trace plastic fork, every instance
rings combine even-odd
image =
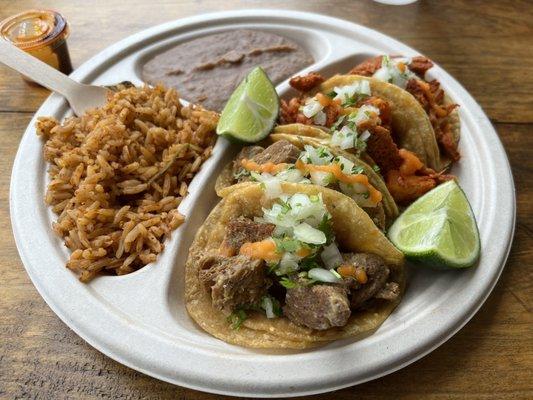
[[[0,62],[17,71],[37,83],[65,97],[75,114],[79,116],[89,109],[101,106],[105,104],[109,90],[103,87],[82,84],[75,81],[57,70],[6,41],[0,39]]]

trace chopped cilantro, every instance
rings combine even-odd
[[[279,301],[276,298],[272,297],[271,298],[273,306],[273,311],[275,315],[279,317],[283,316],[283,312]]]
[[[315,268],[320,268],[321,266],[316,260],[316,254],[312,257],[308,257],[301,261],[299,265],[301,270],[305,270],[306,271]]]
[[[330,244],[333,239],[333,231],[330,216],[326,214],[322,219],[322,220],[318,226],[318,229],[324,233],[326,237],[327,242],[325,243]]]
[[[287,289],[291,289],[296,287],[297,285],[297,283],[289,278],[287,277],[282,277],[279,283],[284,287]]]
[[[243,177],[245,177],[250,176],[250,172],[247,170],[243,168],[244,169],[240,169],[237,173],[234,174],[234,178],[238,180],[239,179]]]
[[[343,104],[341,105],[344,107],[352,106],[357,104],[360,101],[367,97],[369,97],[370,96],[364,93],[355,93],[351,98],[347,98]]]
[[[366,193],[364,193],[362,194],[363,198],[368,199],[370,195],[369,194],[367,191]]]
[[[342,115],[344,116],[339,117],[336,122],[332,125],[331,129],[332,131],[337,129],[343,122],[346,118],[346,115]]]
[[[231,328],[237,330],[241,327],[242,323],[247,319],[247,315],[245,310],[243,309],[238,309],[230,314],[227,319],[227,322],[231,324]]]
[[[343,104],[342,102],[342,107],[347,107],[355,105],[357,103],[357,99],[355,98],[348,98]]]
[[[361,166],[354,166],[352,169],[352,173],[355,174],[363,174],[364,172],[364,168]]]
[[[326,147],[321,146],[316,149],[319,157],[322,158],[330,157],[329,151],[325,148]]]
[[[373,169],[376,173],[380,173],[380,167],[377,165],[375,165],[372,167]]]
[[[273,274],[277,268],[279,264],[280,263],[275,262],[273,263],[269,263],[267,264],[268,268],[267,273],[269,274]]]
[[[281,238],[273,238],[274,241],[276,245],[276,250],[278,253],[289,252],[295,252],[300,247],[300,243],[298,240],[288,237],[285,237]]]
[[[287,202],[280,199],[279,202],[279,203],[282,207],[281,214],[284,215],[288,213],[291,209],[292,208],[290,204]]]
[[[361,152],[365,150],[367,146],[366,142],[362,141],[363,140],[358,140],[356,144],[356,149],[357,147],[358,151],[362,151]]]
[[[336,97],[337,93],[333,90],[328,93],[327,94],[328,97],[332,98]]]

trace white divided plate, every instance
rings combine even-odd
[[[495,131],[479,106],[460,84],[436,65],[429,74],[439,79],[447,92],[460,106],[462,129],[460,148],[463,158],[453,169],[470,200],[479,225],[482,245],[482,255],[478,266],[464,271],[433,271],[411,268],[408,290],[401,304],[374,334],[360,341],[342,340],[310,351],[286,352],[250,350],[221,342],[199,329],[188,316],[184,304],[184,264],[193,236],[217,200],[213,188],[217,173],[235,150],[225,140],[219,140],[211,157],[205,164],[190,186],[190,194],[179,207],[187,220],[173,235],[157,262],[129,275],[118,277],[102,277],[83,285],[65,265],[68,253],[61,240],[52,233],[51,225],[55,217],[43,201],[47,180],[41,140],[35,134],[34,123],[38,116],[52,116],[62,120],[70,111],[61,96],[51,95],[38,111],[25,132],[13,167],[10,198],[12,224],[20,256],[34,284],[47,303],[66,324],[95,348],[123,364],[157,378],[183,386],[209,392],[246,396],[292,396],[324,392],[364,382],[395,371],[424,356],[456,333],[478,310],[494,286],[504,266],[513,236],[515,220],[515,202],[513,181],[506,155]],[[146,58],[177,43],[210,33],[240,28],[250,28],[274,32],[297,41],[311,52],[317,62],[306,70],[322,71],[325,75],[347,70],[366,57],[385,53],[412,56],[416,51],[382,34],[355,24],[321,15],[281,10],[248,10],[210,14],[170,22],[133,35],[106,49],[85,63],[72,74],[73,78],[83,83],[112,84],[124,80],[140,83],[140,67]],[[285,82],[277,86],[280,94],[287,94],[290,86]]]

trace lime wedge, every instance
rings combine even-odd
[[[274,86],[266,74],[261,67],[256,67],[245,78],[231,95],[222,112],[217,127],[217,134],[224,136],[231,140],[250,143],[258,142],[266,137],[272,129],[278,116],[279,110],[279,99]]]
[[[404,211],[391,227],[388,233],[390,240],[405,254],[408,259],[438,268],[465,268],[473,265],[479,257],[480,251],[480,240],[475,218],[470,205],[464,193],[455,181],[449,181],[435,188],[417,200]]]

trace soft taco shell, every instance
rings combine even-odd
[[[457,108],[452,111],[450,115],[447,116],[446,121],[449,125],[451,129],[452,136],[456,149],[460,139],[460,121],[458,109]],[[443,155],[441,157],[441,169],[447,168],[452,162],[450,159]],[[446,106],[451,104],[455,104],[449,96],[445,94],[444,99],[444,105]]]
[[[346,326],[325,331],[317,331],[295,325],[286,318],[268,319],[260,313],[253,313],[238,330],[231,328],[224,314],[213,308],[209,294],[202,288],[198,276],[199,261],[202,256],[218,249],[224,237],[226,224],[233,218],[243,215],[249,217],[262,215],[262,207],[269,207],[273,201],[266,198],[259,184],[249,184],[231,192],[216,206],[198,232],[191,246],[186,266],[186,288],[185,293],[187,310],[192,318],[205,330],[214,336],[227,342],[247,347],[264,348],[294,348],[299,349],[315,346],[323,342],[343,338],[359,338],[370,334],[380,326],[400,301],[379,303],[374,308],[361,312],[355,311]],[[323,200],[332,216],[333,227],[338,243],[344,252],[365,252],[379,255],[386,261],[391,269],[391,274],[401,287],[402,295],[404,290],[404,256],[393,246],[362,209],[350,198],[333,190],[312,185],[282,183],[284,193],[322,194]]]
[[[441,170],[440,154],[435,135],[429,118],[422,107],[414,97],[406,91],[394,85],[376,79],[354,75],[337,75],[322,83],[316,92],[328,93],[332,91],[335,86],[343,86],[350,85],[363,80],[369,81],[372,95],[382,97],[390,103],[392,116],[392,129],[398,134],[399,140],[399,147],[402,147],[416,154],[425,165],[436,170]]]
[[[273,133],[285,133],[293,135],[303,136],[315,138],[320,139],[328,139],[332,136],[328,132],[321,128],[316,126],[300,124],[301,123],[292,123],[294,124],[277,125],[273,131]]]

